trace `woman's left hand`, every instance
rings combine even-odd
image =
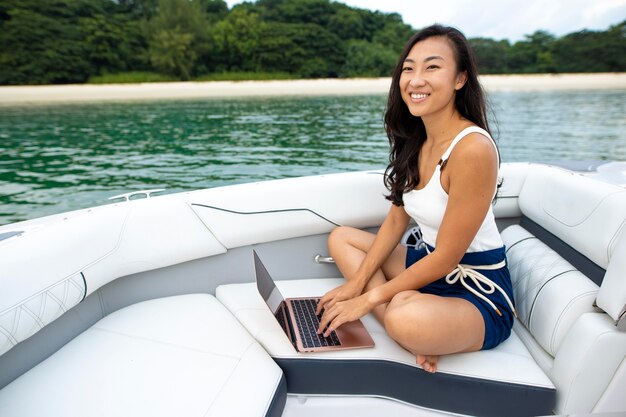
[[[357,320],[359,319],[371,311],[374,307],[366,293],[360,296],[348,300],[337,302],[331,307],[324,310],[324,313],[320,322],[320,326],[318,330],[318,334],[323,332],[324,337],[328,337],[332,331],[336,330],[340,326],[345,323]]]

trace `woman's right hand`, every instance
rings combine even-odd
[[[316,312],[319,316],[323,310],[330,308],[338,302],[348,300],[360,296],[362,293],[365,285],[353,279],[326,293],[320,300]]]

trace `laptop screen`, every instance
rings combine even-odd
[[[276,314],[280,305],[285,300],[279,291],[271,277],[255,251],[253,250],[255,272],[256,276],[256,281],[258,290],[261,295],[272,312],[272,313]]]

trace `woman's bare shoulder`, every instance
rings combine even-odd
[[[478,132],[472,132],[458,142],[450,156],[463,165],[467,164],[474,165],[478,163],[483,164],[487,164],[491,162],[497,163],[498,155],[493,142],[492,139]]]

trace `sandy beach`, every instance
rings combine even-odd
[[[0,105],[11,105],[142,100],[187,99],[230,97],[276,96],[307,96],[381,94],[388,93],[390,78],[356,79],[332,79],[298,80],[219,82],[181,82],[159,83],[90,85],[0,86]],[[600,73],[596,74],[522,75],[486,75],[481,77],[481,82],[487,91],[534,91],[557,90],[626,90],[626,73]]]

